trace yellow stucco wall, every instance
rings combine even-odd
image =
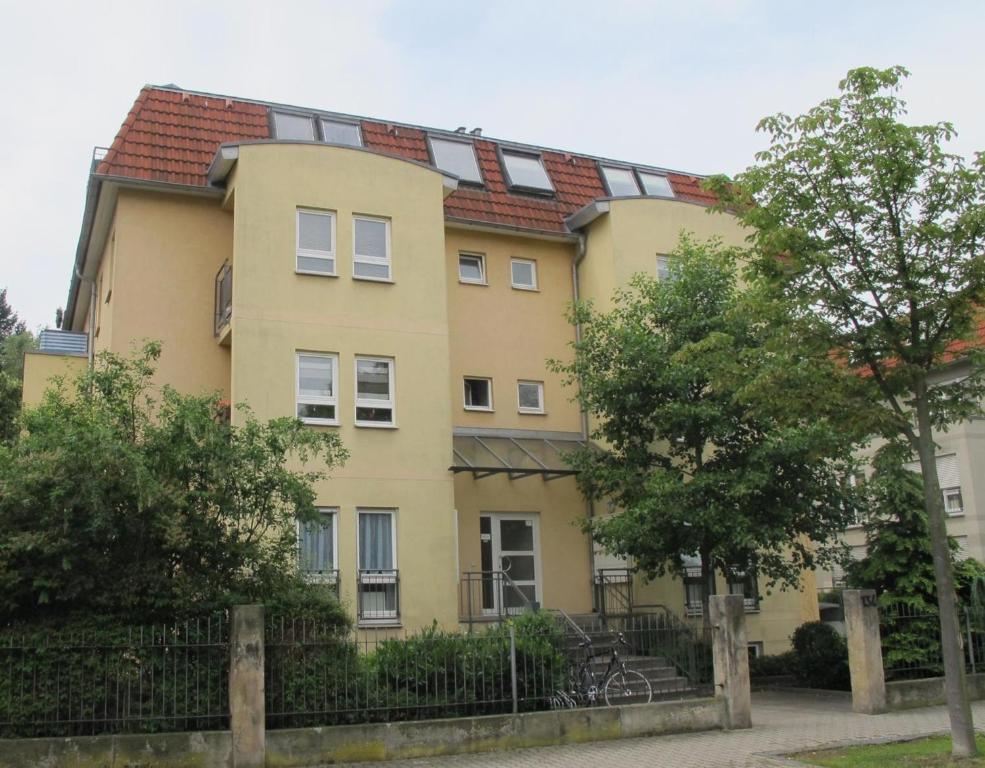
[[[571,244],[464,230],[449,229],[446,234],[448,306],[451,335],[451,398],[455,426],[563,431],[580,431],[580,414],[571,389],[561,385],[561,377],[547,370],[547,359],[570,359],[574,331],[565,316],[572,297],[572,262],[575,247]],[[493,379],[493,412],[468,411],[464,407],[463,379],[466,375]],[[545,414],[518,413],[517,380],[543,381]],[[484,255],[486,267],[486,285],[459,282],[458,257],[461,252]],[[510,270],[512,257],[535,261],[538,278],[537,292],[512,288]]]
[[[22,396],[22,403],[27,406],[37,405],[41,401],[46,390],[51,387],[56,377],[65,377],[67,387],[71,387],[71,380],[86,370],[88,357],[54,354],[38,352],[25,353]]]
[[[451,465],[451,407],[448,401],[449,353],[442,179],[439,174],[408,162],[341,147],[290,145],[242,146],[235,179],[231,390],[234,402],[247,402],[261,419],[295,414],[295,351],[335,352],[339,357],[338,411],[342,426],[315,429],[337,429],[352,455],[347,465],[317,486],[317,504],[340,508],[339,563],[344,601],[354,603],[356,571],[356,508],[397,508],[396,532],[403,626],[414,630],[436,619],[444,626],[457,626],[455,514]],[[355,355],[387,356],[395,359],[396,429],[354,427]],[[337,278],[295,274],[295,220],[298,206],[336,212]],[[352,279],[353,213],[391,219],[392,284]]]

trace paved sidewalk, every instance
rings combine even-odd
[[[597,768],[637,766],[679,768],[748,768],[783,765],[785,761],[773,759],[773,755],[849,743],[910,738],[948,730],[948,721],[944,707],[924,708],[876,716],[852,714],[848,699],[819,697],[809,694],[761,693],[753,695],[753,729],[739,731],[699,733],[455,756],[357,765],[362,767],[385,766],[392,768],[519,768],[529,766],[539,768]],[[985,723],[985,705],[985,701],[973,704],[975,723]]]

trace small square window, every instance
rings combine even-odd
[[[441,170],[453,174],[463,181],[478,184],[482,182],[474,146],[471,142],[451,140],[433,137],[428,137],[435,166]]]
[[[354,220],[354,241],[353,276],[358,278],[383,281],[391,281],[390,236],[390,222],[386,219],[357,216]]]
[[[390,358],[356,357],[356,389],[355,420],[356,426],[383,427],[395,427],[394,366],[394,361]]]
[[[646,195],[673,198],[674,194],[672,187],[667,176],[640,171],[639,176],[644,188]]]
[[[531,260],[519,259],[515,258],[511,260],[511,281],[514,288],[525,290],[538,290],[536,262]]]
[[[323,142],[358,147],[362,146],[361,132],[359,124],[334,120],[322,118],[320,122]]]
[[[943,488],[945,510],[948,515],[959,515],[963,514],[963,501],[961,487]]]
[[[335,275],[335,214],[330,212],[298,209],[296,227],[296,268],[297,272],[326,275]]]
[[[274,112],[274,131],[277,139],[314,141],[314,124],[311,116]]]
[[[485,260],[483,255],[479,254],[473,254],[459,253],[459,281],[465,283],[486,284],[485,267]]]
[[[464,377],[464,406],[466,410],[471,410],[492,411],[492,390],[491,379],[486,378]]]
[[[539,156],[503,151],[502,157],[510,187],[528,190],[554,192],[552,184]]]
[[[602,166],[602,170],[609,193],[611,197],[634,196],[638,196],[640,192],[633,173],[631,169],[606,166]]]
[[[336,355],[298,352],[297,356],[296,371],[296,415],[303,423],[319,425],[337,425],[337,399],[338,359]]]
[[[518,410],[521,413],[532,414],[544,414],[543,389],[543,383],[536,381],[518,381],[517,387],[518,403]]]

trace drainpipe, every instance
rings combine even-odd
[[[90,299],[88,341],[87,345],[88,351],[88,367],[91,371],[94,366],[94,349],[96,312],[97,302],[98,298],[96,294],[96,281],[85,277],[77,266],[75,272],[76,277],[82,282],[88,282],[90,285]]]

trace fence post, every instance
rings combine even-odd
[[[517,678],[516,659],[516,651],[515,628],[511,621],[509,625],[510,653],[511,679],[512,707],[513,714],[517,714],[518,710]]]
[[[730,729],[751,728],[751,699],[748,654],[748,648],[746,640],[744,599],[742,595],[713,595],[710,600],[709,611],[713,637],[713,652],[715,696],[724,699],[725,713],[725,727]]]
[[[229,693],[230,727],[232,739],[232,768],[262,768],[265,764],[265,708],[264,685],[264,607],[260,605],[241,605],[232,607],[230,643]]]
[[[976,663],[972,633],[970,619],[970,612],[966,607],[964,613],[966,629],[967,646],[972,674],[976,674]]]
[[[845,618],[852,692],[853,711],[864,714],[879,714],[887,711],[887,701],[880,632],[879,613],[875,591],[870,589],[862,590],[847,589],[842,592]]]

